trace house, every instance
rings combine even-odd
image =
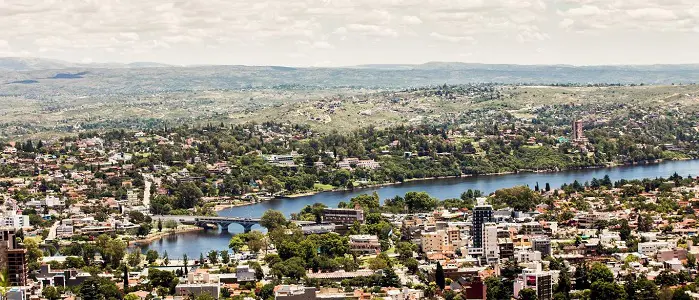
[[[376,235],[349,235],[349,243],[350,251],[365,254],[375,254],[381,252],[381,245]]]

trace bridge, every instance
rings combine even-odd
[[[226,229],[233,223],[240,224],[246,233],[251,231],[253,226],[260,223],[260,218],[252,218],[230,217],[191,216],[179,215],[159,215],[157,216],[153,216],[153,219],[170,220],[174,220],[180,223],[187,224],[193,224],[202,227],[206,227],[210,224],[213,224],[221,228]]]

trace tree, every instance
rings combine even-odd
[[[184,274],[187,275],[188,273],[188,257],[186,253],[184,254],[183,255],[183,260]]]
[[[578,290],[582,290],[589,289],[590,287],[590,281],[589,279],[587,265],[585,264],[581,264],[576,268],[575,273],[575,289]]]
[[[142,255],[139,249],[135,249],[135,250],[129,253],[127,257],[127,261],[129,265],[133,268],[135,268],[139,266],[141,262],[142,258]]]
[[[210,263],[215,264],[219,263],[218,262],[218,251],[214,250],[212,250],[207,254],[208,260],[209,258]]]
[[[239,252],[245,244],[239,235],[234,235],[229,242],[229,248],[235,253]]]
[[[498,205],[505,205],[519,211],[531,211],[535,206],[541,202],[541,195],[536,193],[526,186],[516,186],[516,187],[500,189],[495,192],[491,199],[492,203]]]
[[[444,271],[440,263],[438,261],[437,264],[435,274],[435,281],[438,287],[443,290],[445,287],[445,276]]]
[[[228,264],[230,262],[230,258],[229,253],[227,250],[221,250],[219,253],[221,258],[221,262],[224,264]]]
[[[591,299],[626,299],[626,293],[623,287],[613,282],[609,281],[600,281],[593,282],[590,289],[591,291]]]
[[[620,236],[621,240],[626,241],[631,235],[631,229],[629,225],[628,220],[624,219],[623,218],[620,222]]]
[[[412,274],[416,274],[417,271],[419,266],[419,261],[418,263],[417,259],[410,257],[412,258],[408,258],[405,262],[404,265]]]
[[[271,193],[274,194],[282,190],[283,186],[282,182],[272,175],[265,175],[263,178],[262,183],[262,187],[264,188]]]
[[[129,271],[128,266],[124,265],[122,265],[123,276],[122,281],[123,279],[123,290],[126,291],[128,290],[129,284]]]
[[[251,252],[256,253],[260,251],[264,246],[265,248],[265,236],[259,231],[254,230],[250,232],[243,235],[242,234],[242,238],[246,243],[246,244]]]
[[[179,185],[175,193],[175,208],[186,209],[192,208],[199,204],[200,200],[203,196],[202,190],[197,187],[195,183],[191,182],[184,182]]]
[[[25,237],[23,241],[24,247],[27,251],[27,263],[32,264],[32,263],[36,264],[40,260],[43,255],[43,251],[39,247],[40,242],[38,238],[32,237]]]
[[[486,294],[487,300],[494,300],[511,299],[511,295],[507,291],[507,289],[503,283],[503,278],[498,276],[491,276],[486,278],[485,282],[486,288]]]
[[[204,266],[205,262],[205,258],[203,253],[200,253],[200,257],[198,262],[200,267],[203,266]]]
[[[589,281],[593,284],[598,281],[609,282],[614,282],[614,276],[611,270],[602,263],[594,263],[590,268],[588,278],[589,276]]]
[[[47,299],[50,300],[56,300],[60,299],[60,295],[55,287],[51,286],[47,286],[43,288],[42,292],[42,296]]]
[[[269,231],[271,231],[278,228],[282,228],[286,227],[288,223],[285,216],[279,211],[275,210],[267,210],[263,215],[260,220],[260,225],[264,227]]]
[[[392,267],[388,267],[388,268],[383,269],[383,275],[380,281],[380,285],[383,287],[401,287],[400,279],[395,272]]]
[[[538,300],[537,294],[535,290],[528,288],[527,288],[520,290],[518,299],[521,300]]]
[[[550,192],[551,188],[549,183],[547,182],[545,185],[545,190],[546,192]]]
[[[141,237],[143,237],[147,236],[150,232],[151,229],[151,225],[145,223],[141,223],[143,224],[140,224],[137,230],[137,235]]]
[[[157,258],[158,260],[159,255],[157,251],[151,249],[146,252],[146,261],[147,261],[149,265],[151,265],[156,262]]]
[[[163,226],[162,220],[160,219],[158,219],[157,224],[157,226],[158,232],[162,232]]]
[[[372,270],[377,270],[384,269],[388,267],[388,262],[383,258],[379,256],[369,259],[368,262],[369,268]]]
[[[163,264],[163,265],[168,266],[170,262],[169,259],[168,255],[167,250],[165,250],[162,256]]]
[[[148,270],[148,277],[149,283],[152,288],[166,288],[169,292],[169,294],[174,294],[176,285],[180,282],[173,272],[167,271],[163,271],[156,269],[152,268]]]
[[[378,193],[373,193],[372,195],[364,194],[354,197],[350,199],[350,207],[358,207],[364,210],[374,210],[379,208],[380,205]]]
[[[408,212],[419,212],[430,211],[437,207],[436,206],[438,201],[425,192],[409,192],[405,194],[404,200],[408,208]]]
[[[104,300],[105,298],[104,294],[100,292],[100,286],[99,282],[96,278],[92,277],[82,283],[79,289],[79,294],[83,299],[87,299]]]

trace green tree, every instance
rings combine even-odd
[[[218,262],[218,251],[214,250],[210,250],[212,251],[208,252],[207,256],[209,260],[209,262],[213,264],[217,264]]]
[[[438,261],[437,264],[435,274],[435,281],[438,287],[443,290],[445,287],[445,276],[444,271],[440,263]]]
[[[183,262],[184,274],[187,275],[188,273],[188,257],[186,253],[184,254],[183,255]]]
[[[160,219],[158,219],[157,224],[157,228],[159,232],[162,232],[163,226],[162,220]]]
[[[135,268],[139,266],[141,262],[142,258],[142,255],[139,249],[135,249],[135,250],[129,253],[127,257],[127,261],[129,265],[133,268]]]
[[[399,278],[393,269],[393,268],[389,267],[384,269],[383,270],[383,274],[381,279],[380,284],[383,287],[401,287],[400,279]]]
[[[151,265],[155,263],[159,256],[158,252],[155,250],[151,250],[153,249],[146,251],[146,261],[147,261],[149,265]]]
[[[166,250],[165,250],[162,256],[163,264],[163,265],[168,266],[170,262],[168,254]]]
[[[99,281],[95,278],[89,278],[83,282],[80,286],[79,290],[79,294],[83,299],[87,299],[104,300],[105,298],[104,294],[100,292],[100,285]]]
[[[184,182],[179,185],[175,193],[175,208],[182,209],[188,209],[193,207],[199,204],[200,200],[203,196],[203,194],[200,188],[196,186],[196,184],[192,182]]]
[[[262,216],[260,221],[260,225],[265,228],[269,231],[271,231],[275,229],[282,228],[286,227],[288,223],[285,216],[280,211],[274,210],[267,210]]]
[[[239,252],[245,244],[241,238],[238,236],[240,235],[236,235],[232,237],[229,243],[229,248],[235,253]]]
[[[43,288],[42,292],[42,296],[47,299],[50,300],[56,300],[60,299],[60,295],[55,287],[51,286],[47,286]]]
[[[612,272],[608,267],[601,263],[595,263],[590,267],[589,274],[589,281],[593,284],[598,281],[609,282],[614,282],[614,276]]]
[[[405,194],[404,200],[408,208],[408,212],[421,212],[430,211],[436,208],[437,200],[433,198],[425,192],[409,192]]]
[[[626,299],[626,293],[623,287],[613,282],[609,281],[604,281],[600,280],[592,283],[590,290],[591,290],[591,299]]]
[[[372,195],[364,194],[354,197],[350,199],[350,207],[359,207],[365,210],[374,210],[379,208],[380,205],[378,193],[373,193]]]
[[[518,300],[538,300],[537,294],[535,290],[528,288],[527,288],[520,290]]]
[[[230,262],[230,258],[228,250],[221,250],[219,253],[221,258],[221,262],[224,264],[228,264]]]
[[[541,194],[536,193],[526,186],[516,186],[516,187],[500,189],[495,192],[491,199],[492,203],[498,205],[505,205],[519,211],[531,211],[535,206],[541,202]]]

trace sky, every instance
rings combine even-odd
[[[699,0],[269,0],[186,0],[172,1],[150,0],[0,0],[0,56],[40,57],[79,62],[157,62],[180,65],[221,64],[308,66],[346,66],[364,64],[416,64],[434,61],[451,61],[481,63],[550,64],[596,65],[621,64],[699,63]]]

